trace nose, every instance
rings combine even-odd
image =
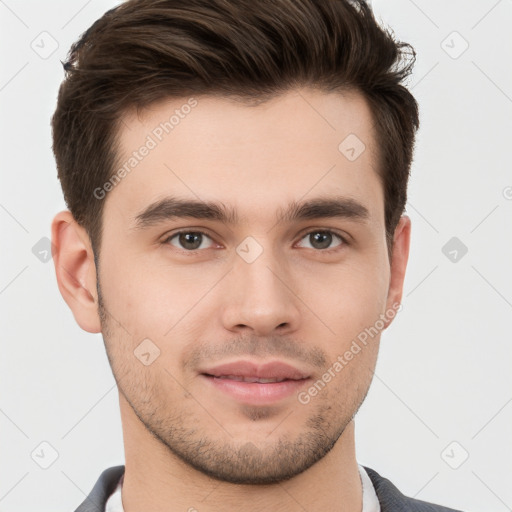
[[[282,334],[290,333],[298,329],[301,317],[299,306],[301,302],[297,294],[295,281],[288,267],[280,263],[271,250],[266,250],[254,261],[249,263],[236,255],[233,269],[229,274],[229,279],[224,289],[222,320],[225,328],[233,332],[250,331],[252,335],[265,336],[277,333]]]

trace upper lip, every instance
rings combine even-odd
[[[233,362],[222,364],[212,367],[206,368],[200,371],[200,373],[218,377],[225,376],[232,376],[263,379],[271,379],[273,378],[280,379],[301,380],[309,377],[309,374],[291,365],[281,361],[273,361],[259,364],[248,360],[238,360]]]

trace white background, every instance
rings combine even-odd
[[[510,321],[512,317],[512,176],[509,153],[512,143],[512,1],[381,0],[372,2],[378,18],[392,27],[397,37],[414,45],[418,55],[415,72],[409,84],[421,107],[421,123],[411,181],[407,211],[413,222],[412,248],[405,287],[404,308],[383,338],[374,383],[356,421],[358,460],[391,480],[404,494],[469,511],[502,512],[512,509],[512,390]],[[0,130],[2,186],[0,192],[0,215],[2,235],[0,294],[2,329],[0,419],[1,439],[0,512],[76,510],[104,468],[124,463],[117,393],[100,336],[81,331],[59,293],[51,260],[44,264],[31,250],[44,237],[49,237],[51,218],[64,206],[51,149],[50,121],[63,72],[61,64],[72,42],[115,2],[103,0],[49,2],[0,0]],[[469,249],[453,263],[441,249],[454,236]],[[48,442],[59,455],[49,469],[43,469],[30,457],[34,450],[50,461],[51,449],[40,442]],[[43,36],[47,52],[58,43],[57,51],[43,60],[32,48]]]

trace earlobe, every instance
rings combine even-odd
[[[401,217],[395,230],[393,248],[391,262],[390,280],[387,301],[387,311],[391,309],[397,311],[397,307],[401,303],[403,292],[403,287],[408,259],[410,244],[411,222],[410,218],[405,215]],[[390,324],[395,315],[393,315],[386,326]]]
[[[70,308],[79,326],[87,332],[96,333],[101,332],[101,325],[98,312],[96,282],[96,270],[93,253],[89,238],[85,229],[76,222],[68,210],[57,213],[52,222],[52,242],[54,250],[53,257],[58,285],[62,296]]]

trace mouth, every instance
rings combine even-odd
[[[247,376],[248,377],[233,375],[224,375],[218,376],[206,374],[202,374],[204,375],[218,379],[227,379],[242,382],[258,383],[265,384],[272,383],[281,382],[289,380],[301,380],[299,379],[275,378],[262,378]]]
[[[254,405],[261,405],[282,400],[299,391],[312,378],[308,372],[281,361],[274,361],[258,365],[255,361],[238,361],[233,362],[202,370],[199,375],[215,390],[229,396],[237,401]]]

